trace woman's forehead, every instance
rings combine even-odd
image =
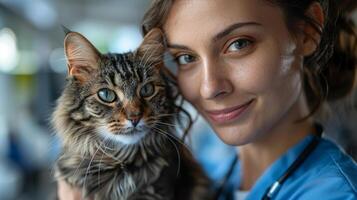
[[[263,0],[180,0],[175,2],[171,9],[165,24],[164,25],[164,29],[168,37],[169,41],[173,39],[176,40],[188,36],[193,39],[196,37],[201,37],[201,33],[208,37],[214,34],[235,23],[242,23],[253,22],[267,26],[275,26],[277,22],[279,25],[283,20],[283,15],[280,9],[277,7],[267,3]]]

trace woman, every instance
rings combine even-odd
[[[314,116],[324,102],[344,97],[351,91],[354,83],[356,63],[356,31],[348,19],[347,9],[355,8],[356,1],[340,1],[339,7],[343,11],[339,17],[335,0],[218,0],[154,0],[143,21],[143,34],[158,26],[165,32],[168,48],[178,64],[177,80],[183,96],[195,107],[210,124],[220,138],[227,144],[237,146],[239,161],[234,172],[228,179],[228,184],[220,192],[220,199],[245,199],[250,200],[263,199],[357,199],[357,165],[333,143],[321,137],[322,129],[315,121]],[[339,40],[335,40],[336,33],[340,34]]]

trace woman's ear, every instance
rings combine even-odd
[[[305,16],[306,16],[312,19],[316,26],[314,26],[311,24],[306,22],[303,22],[302,27],[302,34],[301,38],[302,46],[302,53],[304,56],[308,56],[314,53],[320,44],[321,36],[323,29],[325,20],[324,13],[323,9],[320,3],[316,2],[315,2],[310,5],[305,14]]]

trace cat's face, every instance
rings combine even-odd
[[[162,36],[160,31],[156,31],[145,37],[143,42],[137,51],[123,54],[100,54],[88,40],[78,33],[72,32],[68,34],[65,39],[65,50],[68,63],[69,76],[75,81],[66,87],[71,87],[72,96],[79,101],[77,109],[73,109],[70,113],[71,119],[76,120],[84,126],[91,127],[96,130],[88,132],[96,139],[114,141],[123,144],[133,144],[137,143],[147,135],[155,133],[162,134],[162,127],[169,125],[173,110],[172,106],[173,101],[170,97],[170,87],[165,80],[163,73],[163,53]]]

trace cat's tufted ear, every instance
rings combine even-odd
[[[144,63],[160,63],[163,61],[163,57],[166,49],[165,46],[165,38],[163,33],[159,28],[155,28],[146,34],[143,40],[136,53],[141,59],[146,61],[148,61]]]
[[[67,32],[64,42],[64,46],[66,58],[67,58],[68,70],[69,75],[73,76],[81,82],[84,82],[91,76],[92,72],[99,68],[99,63],[101,55],[97,49],[82,35],[76,32]]]
[[[172,98],[176,98],[178,94],[177,83],[176,77],[165,65],[165,56],[170,55],[166,53],[167,48],[166,39],[164,33],[158,28],[154,28],[146,34],[142,42],[137,51],[137,55],[141,58],[138,58],[144,61],[139,63],[154,65],[160,72],[160,73],[169,87],[169,94]]]

